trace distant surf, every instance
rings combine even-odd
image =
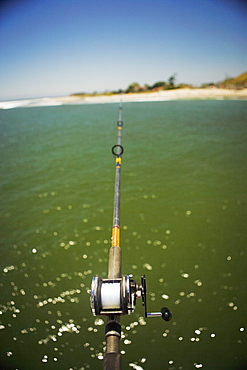
[[[30,107],[49,106],[59,106],[64,104],[54,98],[35,98],[33,99],[17,100],[0,102],[0,109],[9,109],[21,107],[25,108]]]

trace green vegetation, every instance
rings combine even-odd
[[[173,74],[172,76],[168,78],[168,82],[160,81],[157,82],[150,86],[146,84],[142,87],[138,82],[134,82],[129,85],[125,90],[120,89],[116,91],[106,91],[103,93],[104,94],[95,92],[93,94],[83,93],[85,92],[71,94],[71,96],[82,97],[92,96],[105,95],[111,95],[125,93],[125,94],[134,93],[153,92],[165,90],[175,89],[187,87],[192,87],[191,85],[183,84],[175,85],[175,82],[176,74]]]
[[[163,87],[163,88],[167,85],[166,82],[160,81],[161,82],[156,82],[152,87],[152,89],[159,88],[159,87]]]
[[[247,72],[244,73],[234,78],[229,78],[217,84],[217,87],[220,87],[232,89],[240,89],[247,88]]]
[[[124,92],[127,93],[133,93],[143,91],[143,88],[136,82],[135,82],[130,85],[128,87]]]
[[[176,85],[176,73],[168,78],[167,82],[163,81],[159,81],[150,86],[146,84],[142,87],[138,82],[134,82],[129,85],[126,90],[120,89],[116,91],[105,91],[103,94],[95,92],[91,94],[87,93],[77,93],[71,94],[71,96],[84,97],[90,96],[111,95],[119,94],[123,93],[127,94],[136,93],[144,93],[161,91],[166,90],[186,88],[193,88],[193,86],[189,84],[180,84]],[[229,78],[221,82],[215,83],[213,82],[201,84],[201,88],[216,87],[220,88],[233,89],[242,89],[247,88],[247,72],[246,72],[234,78]]]
[[[232,78],[228,78],[223,81],[216,83],[211,82],[209,83],[205,83],[201,85],[202,88],[215,87],[229,89],[238,89],[238,90],[242,89],[247,88],[247,72],[245,72],[240,75],[236,77]]]

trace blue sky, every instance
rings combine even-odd
[[[88,92],[124,89],[132,82],[152,84],[158,81],[166,81],[172,74],[177,73],[177,83],[190,83],[197,85],[206,82],[216,82],[231,76],[235,76],[247,70],[247,1],[243,0],[18,0],[0,1],[0,100],[35,97],[66,95],[75,92]]]

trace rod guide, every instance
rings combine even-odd
[[[124,150],[124,147],[123,149],[122,145],[117,144],[113,146],[112,149],[112,154],[116,156],[121,156],[123,154]],[[117,152],[116,150],[117,148]]]

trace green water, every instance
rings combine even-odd
[[[246,213],[247,121],[245,101],[172,101],[152,103],[125,103],[123,109],[124,125],[122,143],[124,147],[121,190],[121,222],[122,270],[123,274],[133,274],[136,281],[145,273],[148,285],[148,311],[157,311],[163,306],[169,307],[173,314],[173,320],[167,323],[158,318],[143,319],[144,314],[141,302],[137,301],[135,313],[121,319],[123,334],[121,344],[123,369],[159,369],[244,369],[247,363],[246,338],[246,239]],[[1,180],[0,323],[0,357],[1,369],[31,370],[36,369],[101,369],[104,343],[104,323],[91,315],[88,291],[93,275],[107,276],[107,265],[111,234],[115,167],[110,148],[117,142],[118,104],[23,108],[0,111],[1,123]]]

